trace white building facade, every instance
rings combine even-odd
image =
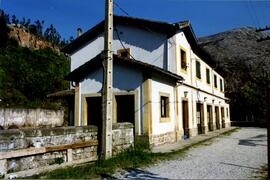
[[[224,94],[224,80],[222,76],[222,72],[209,55],[202,50],[199,46],[191,26],[187,21],[173,24],[129,17],[115,16],[114,21],[113,50],[114,54],[113,81],[114,103],[114,123],[121,122],[130,122],[134,124],[134,132],[136,136],[144,136],[149,139],[149,143],[153,146],[174,142],[194,136],[230,126],[230,115],[229,105]],[[71,81],[71,88],[75,88],[74,125],[78,126],[89,125],[101,126],[101,94],[103,75],[103,71],[101,63],[102,59],[100,54],[103,49],[103,31],[104,21],[97,25],[79,37],[72,43],[66,47],[64,51],[70,55],[71,72],[66,78]]]

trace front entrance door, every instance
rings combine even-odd
[[[207,117],[208,129],[209,131],[213,131],[213,119],[212,110],[212,106],[211,105],[207,105]]]
[[[97,126],[98,130],[98,153],[101,152],[101,148],[102,132],[102,112],[101,101],[102,101],[101,97],[88,97],[87,99],[86,97],[87,105],[87,125],[92,125]]]
[[[203,104],[199,103],[197,103],[196,108],[197,106],[196,111],[197,122],[198,134],[200,134],[205,133],[204,120],[204,113]]]
[[[221,116],[222,120],[221,118],[222,122],[222,128],[225,128],[225,118],[224,107],[222,107],[221,110]]]
[[[215,109],[216,123],[216,128],[219,129],[220,129],[220,124],[219,111],[219,107],[216,106]]]
[[[188,120],[189,122],[188,109],[188,101],[183,100],[182,103],[182,110],[183,114],[182,112],[183,118],[182,116],[183,122],[184,138],[184,139],[189,138],[189,125]]]

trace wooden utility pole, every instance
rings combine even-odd
[[[112,99],[113,95],[112,96],[113,86],[113,56],[112,52],[113,28],[113,0],[105,0],[105,21],[104,40],[103,63],[103,77],[102,100],[102,154],[101,154],[103,159],[107,159],[111,157],[112,155],[112,121],[113,103]]]

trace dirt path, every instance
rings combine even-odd
[[[164,161],[158,163],[150,167],[142,169],[133,169],[116,173],[114,177],[121,179],[244,179],[251,178],[253,173],[259,170],[261,166],[267,164],[267,130],[262,128],[243,128],[236,132],[235,132],[229,136],[222,136],[213,140],[211,144],[205,146],[201,146],[190,149],[187,154],[183,157],[172,160]]]

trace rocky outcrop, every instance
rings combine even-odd
[[[262,38],[269,36],[270,32],[257,32],[255,27],[243,27],[234,29],[206,37],[199,38],[200,46],[209,53],[222,69],[226,72],[227,76],[225,78],[225,89],[226,96],[231,99],[232,115],[233,120],[253,120],[258,119],[259,115],[261,119],[265,119],[266,105],[266,97],[265,88],[270,80],[270,40],[260,41],[262,42],[256,41]]]
[[[219,62],[222,67],[226,72],[231,73],[235,71],[233,67],[239,63],[243,63],[249,66],[255,67],[257,63],[260,64],[260,68],[264,68],[268,73],[270,69],[270,40],[260,42],[256,41],[269,35],[270,35],[268,32],[256,32],[256,29],[252,27],[241,27],[243,28],[238,28],[206,37],[199,38],[199,42],[202,47],[213,56],[216,61]]]
[[[54,50],[59,53],[61,49],[50,42],[47,41],[43,38],[32,34],[28,31],[28,29],[22,26],[18,25],[9,25],[10,30],[9,35],[10,38],[14,38],[18,43],[20,46],[29,48],[34,49],[41,49],[50,48]]]

